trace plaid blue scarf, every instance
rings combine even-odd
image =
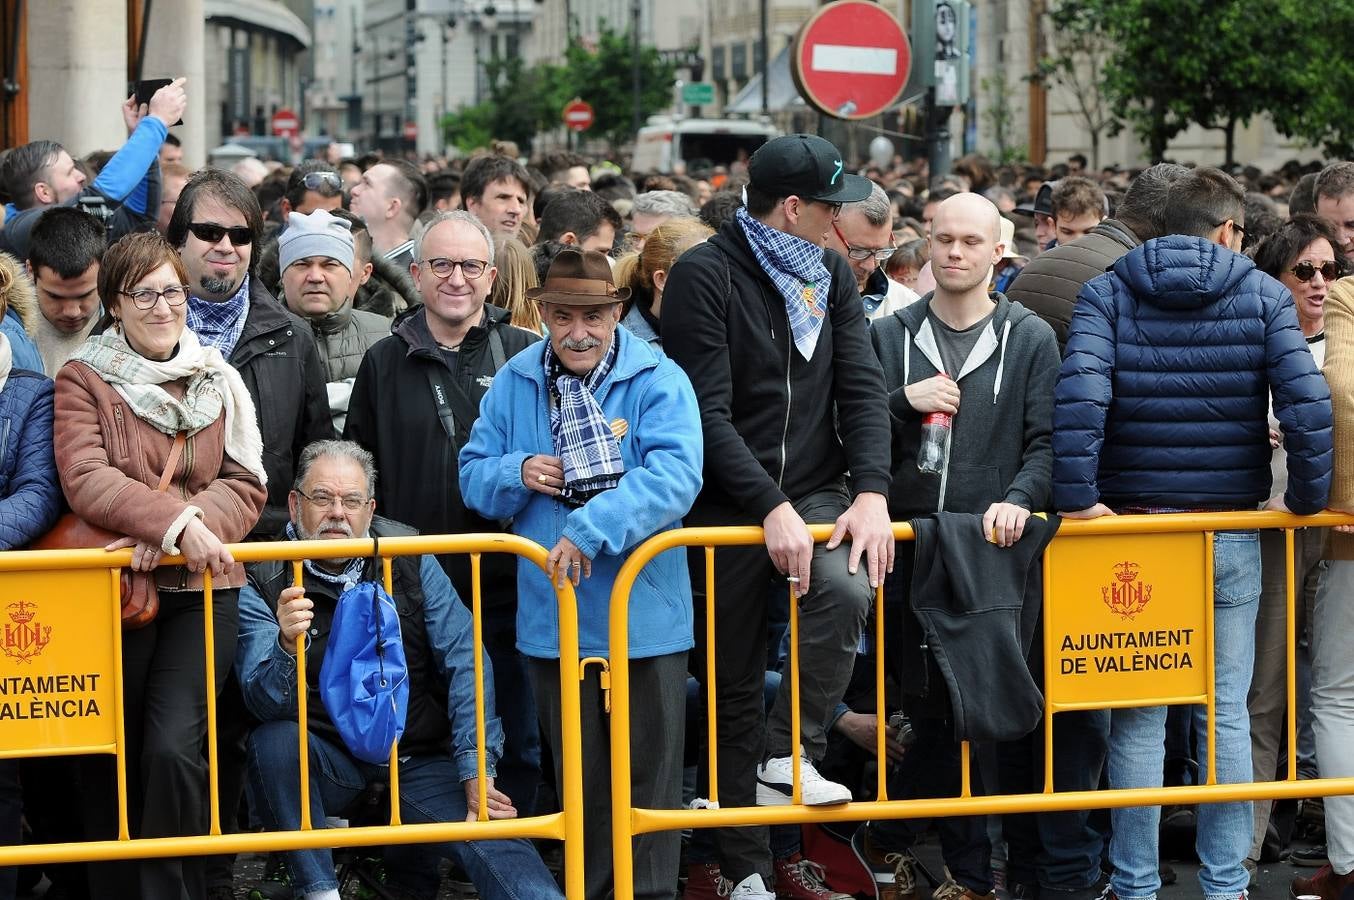
[[[615,487],[625,471],[618,440],[612,431],[594,395],[611,370],[617,358],[621,332],[617,329],[606,354],[595,369],[582,378],[565,370],[548,341],[545,354],[545,375],[554,401],[551,405],[551,429],[554,447],[563,464],[565,484],[559,496],[567,503],[580,507],[594,495]]]
[[[230,299],[220,302],[212,302],[191,294],[188,301],[186,325],[198,336],[201,345],[215,347],[228,360],[242,333],[249,306],[249,276],[246,275],[237,291]]]
[[[831,283],[831,275],[823,261],[823,247],[764,224],[747,213],[745,207],[740,207],[736,214],[756,258],[784,299],[791,332],[797,349],[806,360],[812,358],[826,313]]]

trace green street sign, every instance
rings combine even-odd
[[[682,100],[685,105],[698,106],[713,104],[715,97],[715,89],[713,84],[708,82],[693,82],[683,85],[682,92]]]

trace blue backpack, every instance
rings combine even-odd
[[[362,582],[345,591],[338,600],[320,673],[319,687],[323,704],[350,752],[358,759],[375,764],[388,763],[392,746],[404,732],[409,697],[408,668],[401,637],[399,616],[394,601],[379,583]]]

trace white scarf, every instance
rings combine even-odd
[[[6,384],[12,368],[12,349],[7,335],[0,331],[0,390],[3,390]]]
[[[262,442],[253,402],[240,376],[215,347],[203,347],[192,330],[185,328],[180,336],[177,354],[167,361],[148,360],[129,346],[119,328],[90,338],[71,358],[89,365],[129,403],[138,417],[170,436],[184,430],[191,435],[214,423],[225,408],[225,452],[266,486],[266,475],[262,460]],[[190,379],[184,399],[178,400],[160,385],[184,378]]]

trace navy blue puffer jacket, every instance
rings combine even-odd
[[[62,495],[56,471],[53,447],[54,384],[52,380],[38,373],[13,368],[0,393],[0,550],[21,547],[48,531],[55,522],[62,508]]]
[[[1332,418],[1329,391],[1300,332],[1291,293],[1245,257],[1198,237],[1168,236],[1147,242],[1118,260],[1109,272],[1088,282],[1079,293],[1055,394],[1053,449],[1054,503],[1059,511],[1082,510],[1101,502],[1112,508],[1129,505],[1197,509],[1253,509],[1268,497],[1271,481],[1267,410],[1271,393],[1288,455],[1289,480],[1285,500],[1291,511],[1310,515],[1326,505],[1332,468]]]

